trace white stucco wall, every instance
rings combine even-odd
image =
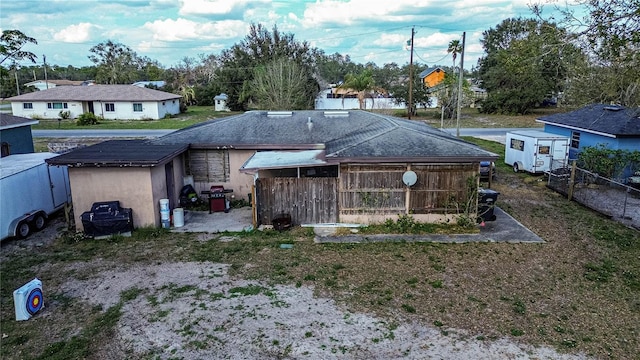
[[[23,109],[23,103],[30,103],[27,101],[24,102],[11,102],[12,110],[12,115],[28,118],[32,118],[55,119],[59,118],[60,111],[69,111],[71,115],[71,118],[75,118],[83,113],[83,106],[81,102],[67,101],[67,109],[47,109],[47,102],[30,102],[34,108],[30,109]],[[59,102],[66,103],[62,101],[51,101],[54,102]]]
[[[178,99],[174,99],[157,102],[153,101],[141,102],[137,101],[125,102],[109,102],[93,101],[94,114],[105,119],[161,119],[167,114],[179,114],[179,103]],[[13,115],[29,118],[58,119],[60,110],[69,111],[72,118],[76,118],[83,113],[89,111],[89,102],[67,101],[67,109],[47,109],[47,102],[31,102],[33,109],[23,109],[23,102],[11,102]],[[139,112],[133,112],[133,103],[141,103],[143,111]],[[105,103],[114,103],[114,112],[107,112],[105,109]],[[57,102],[65,102],[61,101],[54,101]]]

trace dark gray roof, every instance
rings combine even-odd
[[[431,67],[426,69],[419,74],[419,76],[421,79],[427,76],[431,73],[439,69],[441,70],[439,71],[444,71],[442,68],[438,67]]]
[[[616,106],[601,104],[592,104],[577,110],[565,113],[557,114],[541,117],[537,121],[542,123],[571,128],[579,129],[622,137],[628,136],[635,137],[640,136],[640,108],[626,108],[622,106]]]
[[[3,113],[0,113],[0,129],[7,129],[25,126],[33,125],[38,124],[38,121],[31,119],[12,115]]]
[[[66,165],[72,167],[151,167],[163,164],[186,150],[188,146],[183,144],[169,145],[157,145],[151,144],[146,140],[110,140],[92,146],[79,148],[51,159],[46,159],[47,163],[54,165]]]
[[[163,145],[190,144],[192,148],[233,148],[281,150],[286,149],[313,149],[324,148],[328,159],[359,161],[379,161],[383,158],[387,161],[459,161],[496,159],[497,155],[427,125],[420,121],[414,121],[357,110],[353,111],[300,111],[271,113],[264,111],[250,111],[240,115],[218,119],[195,125],[149,141],[154,144]]]
[[[174,99],[178,99],[182,96],[157,90],[131,85],[91,85],[89,86],[62,86],[40,91],[25,94],[8,98],[9,101],[85,101],[161,101]]]

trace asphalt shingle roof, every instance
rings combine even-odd
[[[640,136],[640,108],[628,108],[621,106],[616,106],[601,104],[592,104],[571,112],[540,117],[537,121],[540,122],[565,127],[569,127],[613,135],[618,136]]]
[[[324,146],[327,158],[371,160],[379,159],[439,161],[495,160],[498,156],[474,145],[420,122],[356,110],[354,111],[294,111],[282,116],[271,116],[265,111],[251,111],[243,114],[210,121],[192,126],[149,141],[154,144],[163,145],[189,144],[194,148],[222,148],[281,149],[291,148],[312,149]]]
[[[47,163],[55,165],[66,165],[72,167],[138,167],[143,166],[150,167],[162,164],[183,152],[189,147],[183,144],[169,145],[159,145],[151,144],[146,140],[111,140],[87,147],[78,148],[68,153],[47,160]]]
[[[442,71],[444,71],[442,68],[438,67],[431,67],[422,71],[419,75],[419,76],[421,79],[427,76],[431,73],[439,69]]]
[[[21,117],[3,113],[0,113],[0,129],[6,129],[13,128],[30,125],[37,124],[38,122],[37,120]]]
[[[90,101],[161,101],[174,99],[178,99],[182,96],[162,91],[130,85],[90,85],[88,86],[61,86],[41,91],[34,92],[7,98],[8,101]]]

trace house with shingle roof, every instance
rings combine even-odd
[[[1,152],[2,157],[14,154],[34,153],[33,135],[32,135],[31,126],[38,124],[38,121],[3,113],[0,113],[0,130]]]
[[[592,104],[570,112],[556,114],[540,117],[536,121],[544,124],[544,132],[565,136],[571,138],[569,153],[569,159],[576,159],[579,153],[583,148],[597,146],[601,144],[610,149],[621,150],[640,151],[640,108],[630,108],[622,106],[599,104]]]
[[[93,80],[79,81],[60,79],[56,80],[37,80],[26,83],[24,86],[29,87],[29,86],[34,87],[40,91],[49,89],[54,88],[58,86],[82,86],[89,85],[93,84]]]
[[[107,142],[63,154],[51,160],[52,165],[68,165],[74,204],[78,213],[87,210],[92,202],[117,200],[137,213],[146,214],[140,225],[160,224],[158,198],[169,198],[172,208],[179,206],[180,189],[188,183],[200,194],[216,185],[232,191],[236,199],[252,200],[256,214],[257,224],[269,225],[278,214],[289,214],[294,224],[350,222],[375,223],[409,214],[419,221],[446,221],[462,214],[469,207],[475,212],[474,192],[477,187],[481,161],[495,161],[498,156],[419,121],[414,121],[357,110],[346,111],[250,111],[243,114],[212,120],[179,130],[159,138],[144,140]],[[144,180],[135,177],[154,168]],[[126,155],[126,148],[137,155]]]
[[[8,98],[12,106],[13,115],[29,118],[56,119],[60,117],[60,111],[68,111],[71,118],[76,118],[84,113],[92,113],[99,117],[106,119],[160,119],[166,116],[179,114],[180,110],[179,100],[182,96],[162,91],[131,85],[93,85],[89,86],[60,86],[46,90],[29,93]]]

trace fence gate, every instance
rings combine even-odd
[[[333,223],[338,222],[338,206],[337,202],[338,186],[338,178],[263,178],[256,181],[256,199],[258,224],[270,225],[273,219],[281,214],[289,214],[293,224],[298,225],[302,224]]]

